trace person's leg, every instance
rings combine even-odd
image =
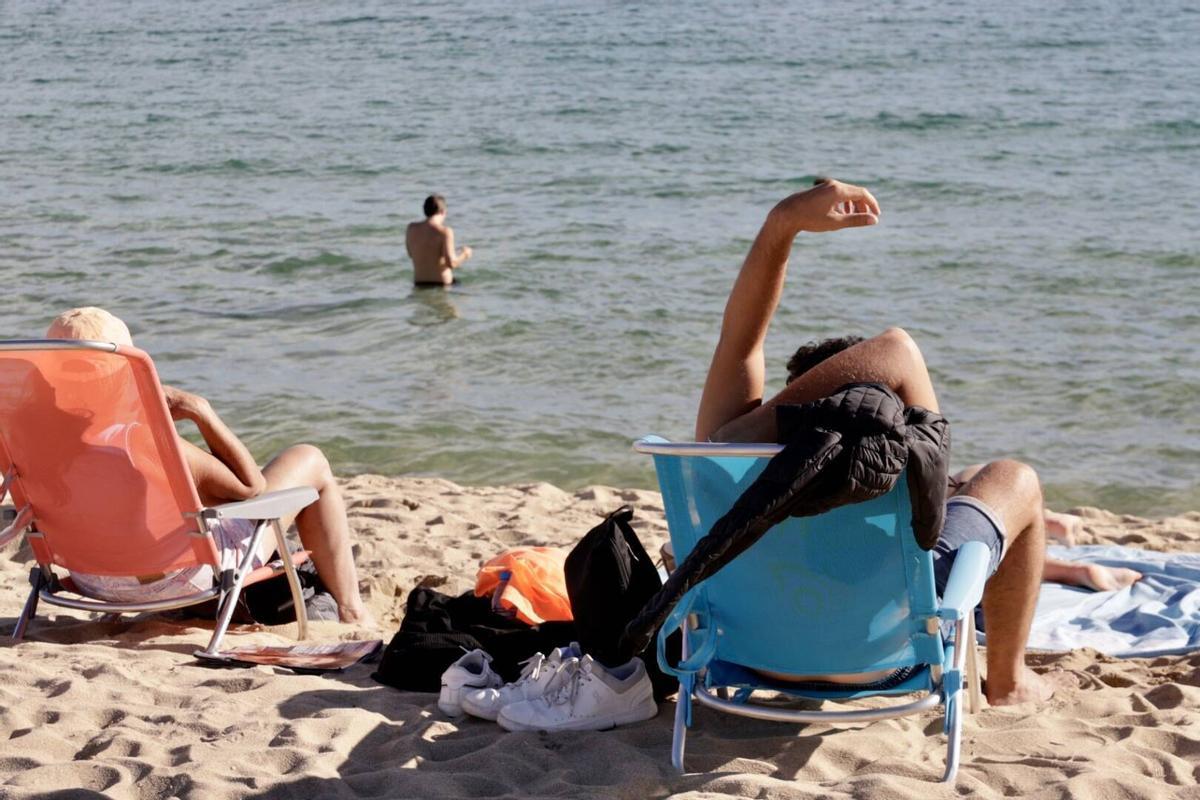
[[[1142,577],[1141,573],[1131,569],[1053,559],[1047,557],[1044,564],[1043,581],[1075,586],[1096,591],[1114,591],[1131,585]],[[1056,512],[1044,507],[1043,517],[1047,537],[1057,539],[1063,546],[1072,547],[1082,524],[1082,519],[1078,516]],[[965,492],[965,485],[984,467],[980,463],[968,467],[952,476],[952,483],[957,486],[953,494]]]
[[[1006,534],[1005,552],[998,568],[986,584],[982,601],[987,633],[987,696],[990,704],[1001,705],[1048,700],[1055,689],[1050,682],[1028,669],[1024,664],[1025,648],[1042,578],[1045,542],[1041,486],[1037,476],[1031,467],[1016,461],[1004,460],[987,464],[972,477],[960,493],[976,498],[988,506],[1004,525]]]
[[[986,465],[982,464],[972,464],[951,476],[952,482],[959,487],[951,494],[959,494],[963,486],[975,476]]]
[[[282,518],[281,523],[285,529],[295,520],[304,547],[310,551],[312,560],[321,578],[338,603],[339,615],[343,622],[369,623],[371,618],[361,598],[350,540],[350,535],[344,502],[327,460],[319,449],[310,445],[295,445],[284,450],[263,469],[269,491],[307,486],[318,490],[318,500],[293,518]]]
[[[1057,512],[1044,507],[1043,514],[1047,538],[1056,539],[1061,545],[1069,547],[1074,546],[1076,537],[1082,529],[1082,519],[1075,515]],[[956,486],[954,494],[959,493],[963,485],[982,469],[983,464],[975,464],[965,468],[952,476],[952,485]]]

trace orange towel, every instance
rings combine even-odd
[[[480,597],[492,595],[500,582],[502,572],[509,571],[511,576],[500,597],[502,607],[515,611],[517,617],[530,625],[537,625],[545,621],[571,621],[573,616],[565,583],[564,565],[568,550],[559,548],[541,547],[521,547],[506,551],[486,562],[478,571],[475,594]]]

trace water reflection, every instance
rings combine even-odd
[[[444,324],[461,318],[461,314],[452,296],[459,291],[453,286],[414,286],[409,299],[414,308],[409,322],[415,326],[426,327]]]

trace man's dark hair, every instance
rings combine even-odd
[[[434,194],[427,197],[424,202],[423,208],[426,218],[442,213],[446,213],[446,201],[442,195]]]
[[[864,341],[864,337],[854,335],[838,338],[832,338],[817,342],[809,342],[801,346],[787,362],[788,376],[787,383],[790,383],[828,358],[858,343]]]

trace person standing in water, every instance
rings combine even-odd
[[[413,264],[415,286],[446,286],[457,282],[453,272],[472,257],[472,248],[465,246],[456,251],[453,230],[445,224],[447,209],[446,200],[440,195],[434,194],[426,198],[423,207],[426,219],[409,223],[406,234],[406,247]]]

